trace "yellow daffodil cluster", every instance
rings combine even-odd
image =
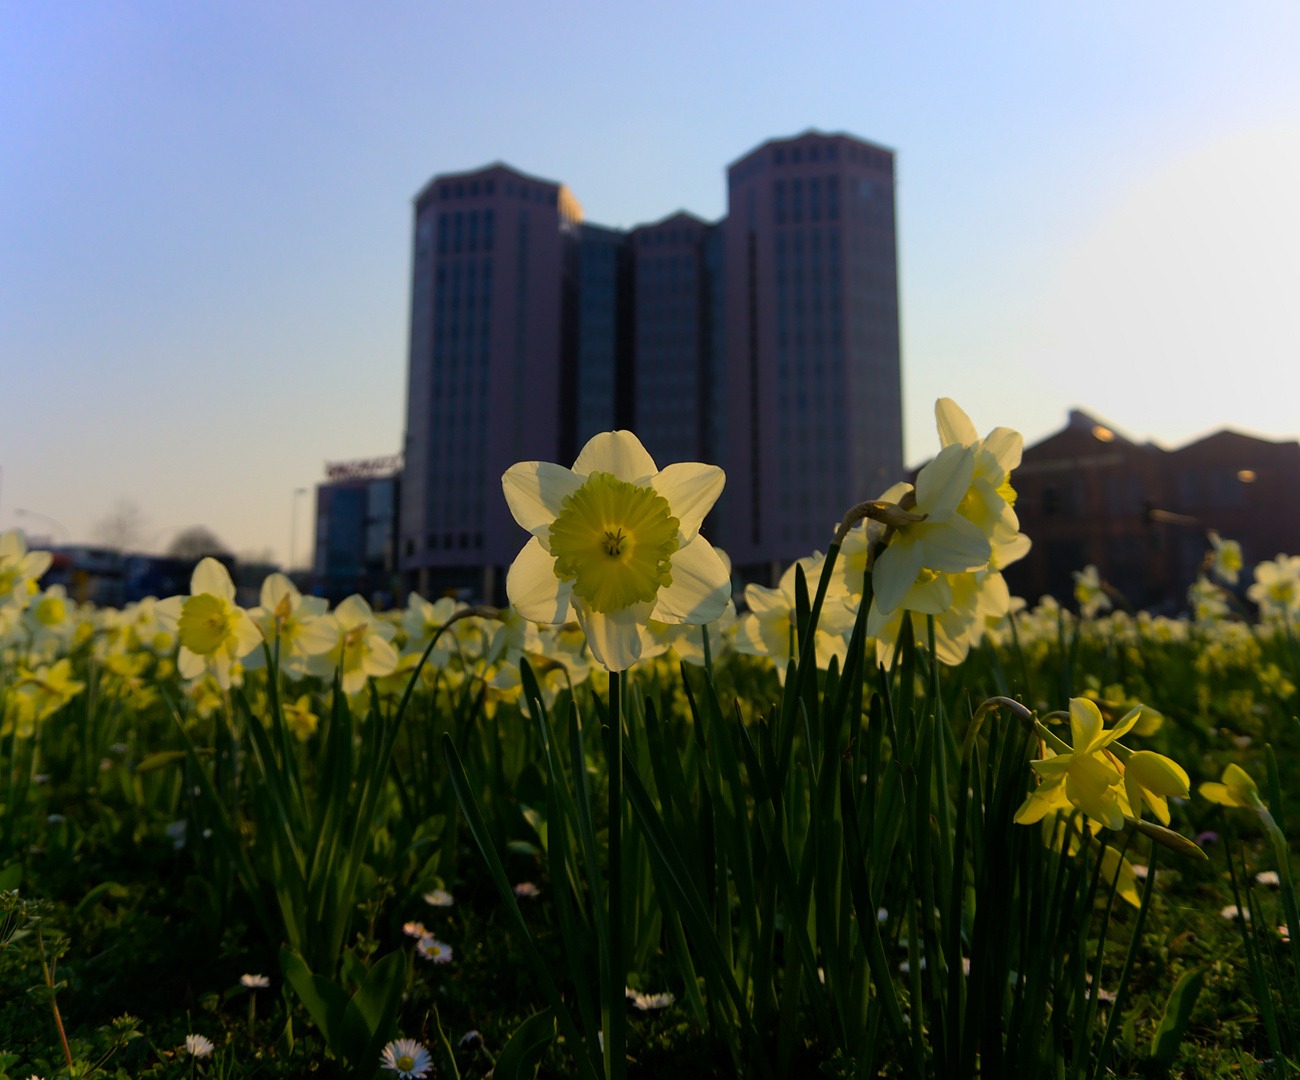
[[[1171,759],[1151,751],[1133,751],[1117,742],[1141,720],[1144,708],[1139,704],[1110,729],[1105,728],[1102,714],[1095,701],[1082,696],[1070,700],[1071,744],[1066,744],[1040,723],[1037,727],[1042,743],[1042,756],[1031,764],[1040,782],[1016,812],[1015,819],[1020,824],[1033,824],[1058,811],[1082,811],[1091,823],[1118,831],[1127,820],[1140,819],[1145,805],[1162,825],[1170,824],[1169,797],[1188,798],[1190,781],[1184,769]]]

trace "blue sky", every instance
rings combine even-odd
[[[723,167],[761,140],[810,128],[851,131],[897,150],[907,456],[917,462],[934,449],[933,399],[953,395],[983,429],[1007,423],[1033,439],[1059,427],[1072,404],[1091,408],[1128,433],[1172,443],[1223,424],[1289,438],[1300,431],[1300,72],[1300,7],[1180,3],[601,3],[0,3],[0,461],[0,527],[45,528],[18,507],[54,517],[80,539],[122,498],[139,505],[158,544],[180,526],[208,524],[233,548],[288,550],[293,489],[317,482],[325,461],[397,451],[403,423],[411,197],[433,173],[501,160],[570,185],[593,221],[628,226],[683,207],[712,218],[724,212]]]

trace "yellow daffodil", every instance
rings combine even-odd
[[[1167,802],[1168,797],[1187,798],[1190,793],[1190,782],[1187,774],[1178,763],[1163,755],[1146,750],[1130,753],[1122,762],[1126,794],[1133,816],[1140,817],[1142,802],[1146,803],[1162,825],[1169,826],[1170,818]]]
[[[509,606],[499,612],[495,625],[490,624],[490,635],[486,650],[486,656],[489,662],[504,660],[516,664],[524,653],[534,653],[540,650],[541,644],[537,624],[528,620],[514,608]]]
[[[1232,540],[1223,540],[1215,530],[1209,530],[1208,537],[1212,546],[1212,556],[1210,564],[1211,572],[1229,585],[1236,585],[1243,566],[1243,556],[1239,542]]]
[[[1265,805],[1254,781],[1246,771],[1236,764],[1231,764],[1226,767],[1220,782],[1205,782],[1199,785],[1198,790],[1203,797],[1220,805],[1258,810],[1264,809]]]
[[[155,614],[176,629],[181,644],[176,666],[184,679],[196,679],[209,671],[224,691],[232,685],[232,665],[262,645],[262,632],[243,609],[235,605],[235,587],[225,566],[214,558],[206,557],[199,562],[192,575],[190,597],[170,597],[156,605]]]
[[[1068,803],[1083,811],[1090,818],[1115,830],[1123,828],[1124,812],[1120,771],[1104,752],[1108,746],[1130,730],[1140,716],[1140,710],[1135,710],[1109,730],[1105,729],[1102,716],[1094,701],[1079,697],[1070,700],[1072,743],[1069,752],[1060,752],[1033,762],[1032,766],[1041,782],[1015,813],[1017,823],[1028,824],[1038,821],[1047,813]]]
[[[35,725],[62,708],[85,689],[85,683],[72,678],[71,661],[64,657],[51,665],[39,665],[33,671],[19,665],[3,725],[0,729],[0,736],[16,731],[18,737],[29,737],[34,731]]]
[[[517,522],[533,535],[510,568],[506,588],[512,604],[524,617],[538,623],[565,623],[576,613],[595,659],[610,671],[626,670],[641,656],[641,630],[651,618],[664,623],[704,624],[720,616],[730,595],[729,574],[708,542],[698,532],[724,485],[722,469],[701,463],[677,463],[660,471],[635,435],[624,430],[595,435],[584,447],[571,469],[545,462],[523,462],[511,467],[502,478],[506,500]]]
[[[872,573],[874,599],[882,615],[889,615],[908,598],[914,609],[935,613],[950,602],[947,583],[939,575],[986,569],[992,554],[990,541],[983,531],[956,511],[970,489],[975,457],[973,449],[954,443],[946,447],[919,472],[914,492],[909,484],[897,484],[881,497],[881,501],[899,503],[910,493],[916,501],[908,510],[924,519],[896,524],[888,546],[876,558]],[[917,586],[930,594],[925,602],[918,598]]]
[[[289,729],[299,741],[307,741],[315,732],[319,723],[319,716],[311,711],[311,694],[303,694],[294,702],[284,702],[283,707],[283,715]]]

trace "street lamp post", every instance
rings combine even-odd
[[[308,488],[299,488],[294,490],[293,494],[291,516],[291,530],[287,571],[292,575],[296,558],[297,509],[299,497],[308,493]]]

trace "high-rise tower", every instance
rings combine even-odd
[[[474,172],[436,176],[416,198],[405,463],[399,561],[407,584],[435,594],[448,587],[462,587],[490,597],[497,591],[491,568],[507,566],[520,548],[518,531],[501,496],[500,476],[514,461],[533,459],[554,460],[560,455],[561,414],[560,371],[566,361],[562,327],[565,289],[571,287],[570,247],[582,210],[568,189],[497,164]]]
[[[735,564],[763,577],[762,564],[787,562],[829,542],[834,525],[852,504],[876,496],[902,475],[902,428],[893,153],[853,137],[809,132],[798,137],[768,141],[728,168],[729,214],[726,230],[726,351],[728,418],[728,507],[724,542]]]

